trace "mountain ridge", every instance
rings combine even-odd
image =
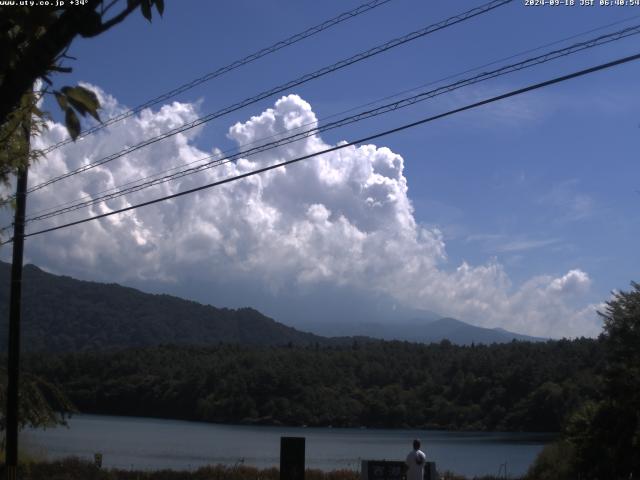
[[[209,345],[219,343],[240,343],[250,345],[268,345],[332,343],[331,340],[281,324],[252,308],[231,309],[214,307],[164,294],[151,294],[117,284],[108,284],[78,280],[71,277],[50,274],[33,265],[26,265],[24,269],[22,326],[23,330],[23,346],[29,351],[77,351],[94,349],[149,346],[172,343],[176,344]],[[9,264],[0,262],[0,297],[6,300],[0,303],[0,311],[4,320],[8,317]],[[6,345],[6,327],[0,331],[0,349]]]
[[[349,325],[343,321],[338,324],[341,328],[331,331],[332,322],[327,321],[325,325],[291,327],[279,322],[250,307],[236,309],[220,308],[166,294],[153,294],[117,284],[78,280],[71,277],[51,274],[34,265],[29,264],[24,267],[22,328],[23,332],[23,349],[34,351],[78,351],[111,348],[142,347],[166,344],[189,345],[211,345],[221,343],[270,346],[294,345],[342,345],[379,339],[408,341],[420,343],[436,343],[446,339],[453,343],[465,345],[473,343],[504,343],[514,339],[530,341],[543,340],[517,334],[500,329],[484,329],[449,317],[437,318],[431,311],[422,320],[417,318],[411,323]],[[0,261],[0,309],[0,314],[5,322],[8,317],[8,305],[10,265]],[[0,330],[0,350],[5,350],[7,329]]]
[[[409,341],[419,343],[436,343],[446,339],[457,345],[470,345],[476,343],[488,344],[495,343],[506,343],[514,340],[536,342],[549,340],[545,338],[529,336],[512,332],[499,328],[487,328],[475,326],[451,317],[441,317],[439,318],[415,318],[397,321],[392,324],[384,324],[372,322],[349,324],[334,322],[328,322],[323,325],[305,324],[304,328],[317,334],[330,336],[339,335],[358,335],[389,340]]]

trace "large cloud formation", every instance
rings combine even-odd
[[[600,328],[592,306],[574,307],[591,283],[587,273],[573,269],[560,278],[538,276],[517,287],[512,285],[503,266],[492,260],[483,265],[449,266],[442,232],[416,223],[403,170],[403,158],[385,147],[353,146],[319,157],[188,196],[28,239],[27,256],[31,261],[52,271],[100,280],[142,285],[147,282],[165,286],[165,291],[184,293],[179,287],[193,282],[201,286],[197,299],[220,305],[238,303],[261,307],[258,297],[276,299],[293,298],[298,294],[317,305],[331,302],[331,292],[358,292],[357,303],[364,304],[383,298],[408,308],[432,310],[480,325],[551,337],[598,334]],[[209,154],[194,146],[199,130],[191,130],[32,194],[28,210],[33,213],[179,165],[189,164]],[[104,131],[51,153],[30,172],[31,186],[198,117],[197,105],[174,103],[155,111],[147,110]],[[31,230],[132,205],[142,200],[169,194],[330,147],[317,135],[298,142],[256,155],[62,217],[32,224]],[[228,136],[240,146],[317,121],[310,105],[294,94],[278,99],[273,108],[229,128]],[[65,138],[64,126],[53,123],[38,144],[47,145]],[[108,117],[123,109],[115,99],[99,91]],[[274,302],[277,317],[287,317],[286,302]],[[343,318],[350,317],[346,301]]]

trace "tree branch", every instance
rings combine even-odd
[[[121,0],[112,0],[110,4],[105,7],[103,1],[103,8],[101,14],[103,16],[117,3]]]
[[[29,43],[16,63],[9,71],[5,72],[3,80],[0,84],[0,96],[3,100],[0,104],[0,126],[8,119],[9,114],[19,106],[20,99],[25,92],[32,88],[33,82],[38,78],[44,77],[56,63],[56,59],[66,49],[76,36],[81,34],[86,37],[96,36],[121,22],[134,10],[140,5],[140,0],[129,0],[127,7],[117,15],[103,24],[99,15],[96,11],[97,7],[102,4],[103,0],[90,0],[84,9],[70,8],[64,11],[53,24],[48,27],[46,32],[35,41]],[[96,14],[99,21],[92,27]]]
[[[82,34],[83,37],[90,38],[98,35],[108,30],[114,26],[120,23],[131,13],[139,6],[141,0],[135,0],[128,3],[127,8],[106,22],[102,23],[97,27],[90,32],[86,32]]]

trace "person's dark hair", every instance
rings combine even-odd
[[[419,439],[415,439],[413,442],[413,446],[414,450],[416,450],[420,449],[421,443]]]

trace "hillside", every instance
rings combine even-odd
[[[533,341],[545,340],[501,330],[477,327],[453,318],[441,318],[430,312],[424,316],[407,320],[391,318],[385,323],[361,323],[328,319],[323,324],[305,324],[302,331],[278,322],[251,308],[234,309],[218,308],[168,295],[151,294],[118,285],[76,280],[67,276],[52,275],[33,265],[25,265],[24,270],[22,338],[23,349],[33,351],[49,351],[56,352],[151,346],[166,344],[195,345],[214,345],[220,343],[231,343],[260,346],[297,345],[351,345],[355,339],[361,343],[376,339],[397,340],[421,343],[437,343],[445,339],[457,345],[504,343],[514,340]],[[8,304],[10,265],[0,261],[0,320],[5,326],[8,316]],[[0,351],[6,349],[7,326],[0,328]]]
[[[109,348],[149,346],[163,344],[215,345],[221,342],[251,345],[284,345],[290,343],[302,345],[331,342],[328,339],[283,325],[251,308],[233,309],[217,308],[167,295],[153,295],[115,284],[105,284],[77,280],[69,277],[49,274],[32,265],[26,265],[24,269],[22,327],[23,349],[33,351],[76,351]],[[5,326],[8,318],[8,297],[10,277],[10,264],[0,262],[0,317]],[[6,349],[7,326],[0,328],[0,349]]]

